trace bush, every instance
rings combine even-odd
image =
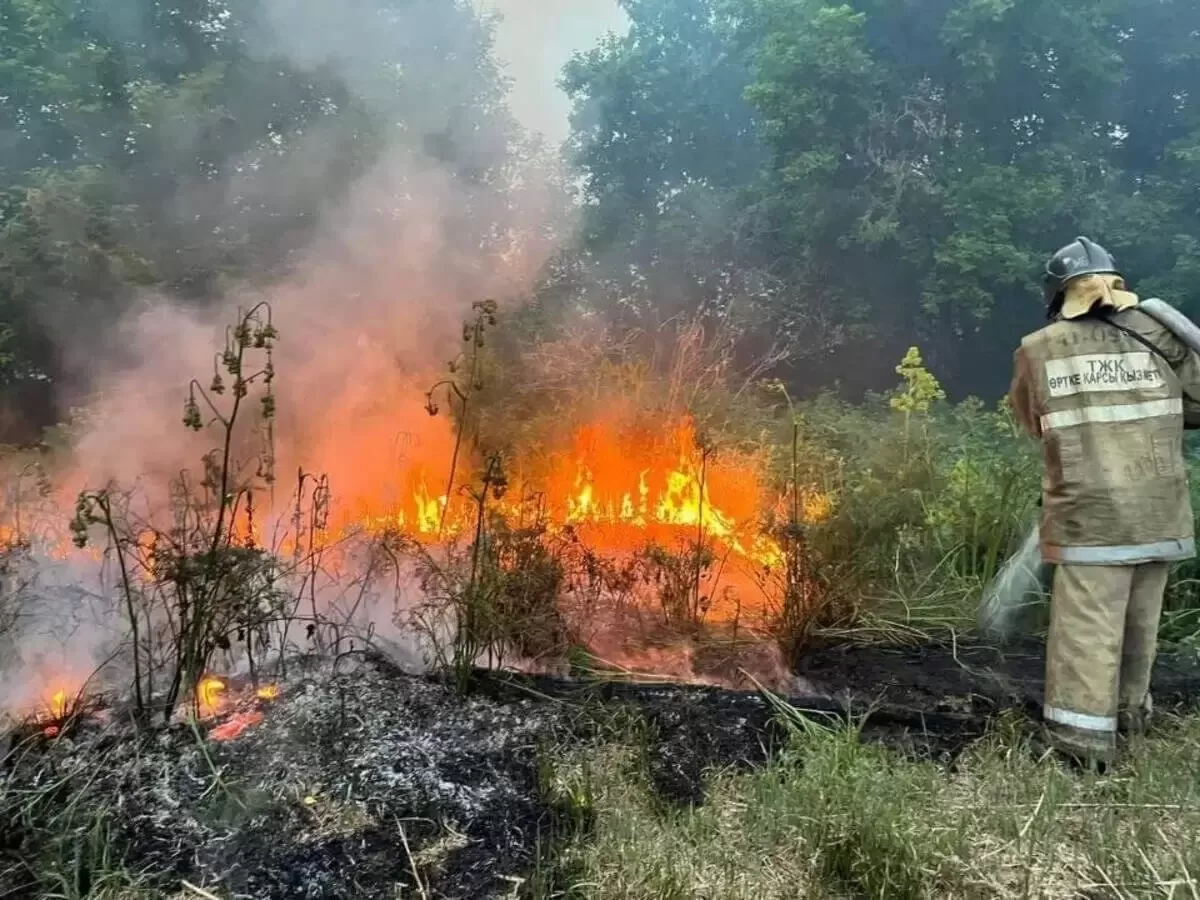
[[[1038,495],[1038,458],[1036,445],[1019,437],[1005,403],[992,410],[973,398],[953,406],[942,399],[937,381],[921,368],[919,355],[912,351],[897,369],[904,382],[891,396],[874,396],[855,406],[826,395],[792,405],[796,465],[789,481],[812,485],[828,493],[829,515],[804,527],[805,564],[825,599],[809,609],[816,618],[791,616],[789,628],[853,627],[883,611],[890,599],[903,599],[907,610],[938,603],[942,620],[965,626],[972,619],[980,591],[1022,537]],[[803,643],[793,633],[789,643]]]
[[[550,536],[540,522],[516,528],[488,506],[504,496],[508,485],[499,456],[491,455],[485,463],[480,483],[467,489],[474,506],[474,529],[465,548],[453,540],[435,549],[408,537],[396,536],[401,550],[416,562],[425,599],[408,622],[427,639],[436,667],[452,676],[460,690],[469,686],[474,667],[482,661],[498,667],[516,659],[539,661],[564,658],[570,645],[557,603],[566,577],[562,543]]]

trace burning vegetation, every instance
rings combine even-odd
[[[441,383],[448,397],[422,420],[446,440],[410,441],[383,479],[339,493],[336,479],[298,467],[289,493],[276,472],[292,467],[287,432],[276,432],[276,331],[269,306],[239,312],[217,357],[218,375],[186,392],[183,423],[208,446],[196,474],[184,469],[162,494],[138,485],[79,486],[80,472],[55,473],[76,492],[73,517],[59,489],[39,490],[36,511],[22,504],[19,528],[38,539],[14,539],[9,577],[22,590],[35,588],[48,558],[87,582],[87,593],[68,593],[73,610],[94,610],[96,671],[71,678],[43,657],[35,696],[10,734],[0,811],[13,825],[0,887],[43,884],[37,865],[73,869],[84,882],[103,866],[78,836],[121,847],[146,882],[261,897],[383,897],[405,888],[430,896],[509,896],[506,877],[560,879],[555,855],[589,817],[587,796],[556,800],[542,747],[593,742],[616,728],[643,727],[653,745],[650,773],[657,790],[674,802],[700,802],[708,766],[759,762],[783,740],[769,701],[751,692],[686,690],[656,683],[680,682],[799,695],[814,716],[848,716],[833,687],[795,674],[796,654],[822,626],[846,624],[821,556],[851,494],[838,479],[839,467],[796,417],[768,439],[677,402],[600,410],[583,403],[548,422],[523,421],[505,432],[487,418],[486,366],[469,362],[477,331],[467,329],[469,382]],[[919,723],[931,753],[954,753],[986,715],[960,712],[918,691],[910,707],[887,710],[878,737],[901,746]],[[51,770],[68,772],[72,802],[65,808],[41,787]],[[30,522],[45,515],[70,519],[69,541]],[[499,328],[497,311],[483,304],[475,327]],[[601,695],[581,703],[575,690],[601,684]],[[994,707],[1020,701],[994,685]],[[912,634],[894,626],[886,635],[903,643]],[[123,797],[117,816],[103,798]],[[922,409],[914,388],[904,408]]]
[[[25,1],[4,4],[1,32],[0,433],[21,445],[0,455],[0,900],[298,900],[875,897],[1200,896],[1198,691],[1200,567],[1181,564],[1167,594],[1154,706],[1192,719],[1154,734],[1113,782],[1079,781],[1028,751],[1044,665],[1038,639],[999,651],[970,639],[978,597],[1034,516],[1041,462],[1003,402],[949,401],[973,390],[998,400],[1010,373],[1003,336],[1040,315],[1026,284],[1054,229],[1089,230],[1096,211],[1112,211],[1132,277],[1182,302],[1200,265],[1198,93],[1200,6],[1193,0],[902,3],[691,0],[373,0]],[[544,141],[512,118],[497,40],[541,70],[586,10],[606,7],[629,28],[572,57],[559,82],[576,108],[567,132]],[[945,391],[911,341],[928,341]],[[1032,602],[1027,625],[1037,635],[1046,606]]]
[[[536,522],[556,536],[569,530],[585,536],[600,550],[627,553],[649,542],[709,541],[751,564],[770,569],[783,558],[779,545],[766,532],[766,516],[787,502],[785,498],[773,498],[765,483],[765,460],[745,454],[717,455],[697,443],[694,420],[683,416],[677,422],[622,427],[620,423],[599,422],[580,425],[566,447],[551,449],[545,473],[514,479],[491,509],[513,527]],[[474,526],[472,505],[469,496],[434,492],[429,486],[444,477],[436,461],[415,461],[397,475],[398,483],[409,486],[409,497],[390,510],[383,503],[342,525],[345,532],[367,527],[380,532],[394,530],[429,544],[469,536]],[[812,523],[828,514],[828,497],[814,495],[804,498],[804,517]]]
[[[836,502],[830,492],[804,486],[797,463],[780,479],[767,445],[720,438],[689,413],[576,415],[545,436],[530,434],[494,451],[478,422],[484,332],[497,327],[497,308],[488,302],[464,334],[468,350],[451,371],[469,370],[470,381],[442,381],[455,422],[453,443],[431,442],[444,456],[410,447],[382,483],[342,498],[329,478],[300,470],[291,497],[279,504],[274,356],[278,334],[265,303],[243,312],[228,331],[211,384],[190,383],[184,410],[184,426],[216,441],[197,475],[181,472],[164,498],[117,484],[79,491],[70,531],[74,547],[43,538],[35,551],[98,572],[99,590],[113,600],[108,614],[123,625],[106,671],[127,670],[137,715],[172,717],[183,699],[203,721],[225,708],[227,681],[295,652],[335,653],[373,641],[384,618],[397,629],[391,641],[423,643],[426,664],[448,664],[459,676],[478,664],[557,672],[576,650],[592,654],[595,663],[717,682],[741,676],[695,670],[697,629],[769,648],[772,628],[811,599],[815,582],[804,564],[804,529],[824,522]],[[787,683],[782,657],[751,667],[770,683]],[[45,489],[40,514],[63,515],[62,494]],[[78,484],[81,472],[66,470],[61,484]],[[428,413],[439,415],[434,389],[427,396]],[[675,633],[673,651],[655,619]]]

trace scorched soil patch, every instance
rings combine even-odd
[[[399,895],[456,898],[512,897],[515,883],[543,865],[557,838],[557,812],[544,796],[541,780],[542,757],[568,745],[612,739],[614,722],[639,721],[652,783],[667,804],[703,804],[705,775],[714,768],[759,765],[787,736],[768,701],[758,693],[688,685],[631,683],[483,673],[466,698],[441,683],[403,673],[382,658],[356,658],[336,669],[327,667],[283,683],[278,698],[265,704],[249,699],[233,703],[219,720],[198,725],[202,734],[255,706],[263,719],[232,740],[213,742],[185,723],[136,735],[115,711],[108,725],[91,718],[54,740],[33,738],[5,761],[3,791],[42,799],[24,819],[0,822],[0,897],[21,897],[29,877],[16,862],[79,868],[88,829],[103,821],[108,846],[120,849],[127,869],[149,872],[169,898],[185,879],[225,898],[391,898]],[[984,646],[930,645],[900,649],[836,646],[812,649],[796,662],[797,690],[788,700],[817,722],[860,721],[864,739],[881,742],[907,754],[951,762],[1005,709],[1035,709],[1040,698],[1042,655],[1034,643],[999,651]],[[1155,695],[1160,706],[1191,709],[1200,693],[1200,670],[1186,657],[1163,654],[1156,672]],[[45,842],[51,815],[64,835],[56,847]]]

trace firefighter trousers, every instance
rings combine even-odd
[[[1054,741],[1089,756],[1108,758],[1115,752],[1119,717],[1141,718],[1151,709],[1150,681],[1157,650],[1157,635],[1169,569],[1168,563],[1149,563],[1130,566],[1057,565],[1054,577],[1047,649],[1044,719]]]

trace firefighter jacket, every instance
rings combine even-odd
[[[1024,338],[1015,356],[1010,400],[1021,427],[1042,441],[1043,463],[1041,541],[1043,559],[1051,564],[1128,565],[1192,558],[1195,554],[1193,516],[1182,444],[1184,426],[1200,427],[1200,405],[1190,399],[1200,397],[1200,358],[1157,321],[1135,307],[1098,316],[1057,320]]]

